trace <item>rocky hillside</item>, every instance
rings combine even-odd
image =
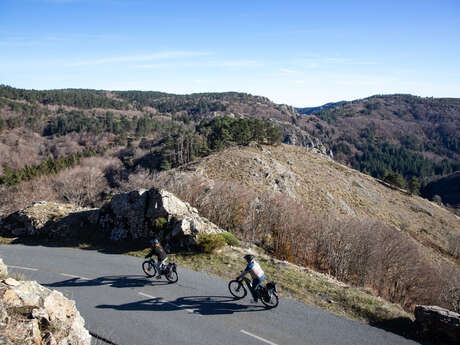
[[[41,91],[17,89],[0,85],[0,148],[3,154],[0,158],[0,176],[7,165],[9,169],[23,168],[26,164],[36,166],[50,157],[55,159],[77,153],[99,154],[109,148],[129,144],[132,148],[132,143],[142,138],[152,140],[157,143],[169,135],[193,131],[195,126],[203,120],[208,120],[220,116],[240,117],[264,120],[269,120],[281,130],[284,140],[310,144],[314,142],[308,134],[293,125],[291,120],[297,114],[294,108],[275,104],[266,98],[242,93],[209,93],[185,95],[177,95],[154,92],[139,92],[133,91],[117,92],[90,90],[57,90]]]
[[[198,208],[199,212],[224,229],[235,233],[238,237],[257,243],[279,258],[301,264],[332,275],[338,279],[354,285],[369,287],[378,295],[411,309],[417,304],[437,304],[456,311],[460,282],[460,218],[439,205],[366,175],[334,161],[329,157],[307,148],[285,145],[273,147],[255,145],[251,147],[236,147],[153,177],[148,183],[160,185],[172,191]]]
[[[233,148],[219,154],[213,155],[188,165],[177,171],[171,171],[171,174],[192,174],[214,181],[230,181],[254,190],[270,190],[280,193],[280,198],[289,197],[300,202],[309,214],[321,215],[325,214],[351,217],[376,219],[396,229],[407,233],[430,251],[434,249],[440,253],[450,253],[458,259],[460,252],[453,250],[460,240],[460,219],[436,204],[402,190],[392,188],[367,175],[354,170],[312,150],[294,146],[282,145],[278,147],[261,147]]]
[[[157,92],[82,90],[73,89],[40,91],[17,89],[0,85],[0,187],[20,184],[40,177],[60,174],[63,170],[74,171],[66,175],[90,175],[89,196],[76,202],[85,206],[100,206],[117,181],[141,168],[152,172],[179,166],[227,147],[246,144],[253,140],[262,144],[280,142],[314,148],[341,162],[400,187],[406,187],[417,194],[432,178],[459,171],[460,104],[458,99],[437,99],[400,95],[377,96],[351,102],[339,102],[315,108],[295,109],[289,106],[275,104],[263,97],[236,92],[177,95]],[[75,196],[68,192],[58,196],[57,200],[75,202]],[[66,184],[68,179],[55,177],[52,184]],[[12,210],[9,206],[0,206],[0,216]]]
[[[128,192],[116,195],[101,208],[70,213],[59,217],[63,207],[56,210],[52,203],[35,204],[4,219],[1,226],[4,236],[39,235],[62,238],[74,237],[87,242],[88,231],[114,241],[149,238],[158,233],[171,248],[193,249],[196,237],[200,232],[213,233],[223,230],[231,232],[241,239],[257,244],[279,259],[288,261],[328,273],[349,284],[367,288],[377,295],[398,303],[410,311],[416,304],[437,305],[456,310],[460,283],[460,223],[458,217],[439,205],[340,164],[315,149],[289,145],[273,146],[255,144],[244,147],[233,147],[170,170],[155,174],[149,174],[142,170],[133,173],[118,187]],[[174,197],[173,193],[189,204]]]
[[[9,237],[30,238],[37,238],[69,242],[90,242],[96,240],[120,242],[134,240],[139,240],[147,244],[149,240],[155,237],[159,238],[168,249],[183,249],[189,250],[195,247],[199,234],[215,234],[222,233],[221,229],[207,219],[199,215],[197,210],[167,191],[153,188],[149,190],[135,190],[128,193],[122,193],[115,196],[107,203],[99,209],[80,208],[73,205],[42,201],[33,203],[23,209],[8,216],[0,222],[0,235]]]
[[[7,345],[23,344],[40,345],[90,345],[91,339],[89,332],[84,327],[84,321],[77,309],[74,301],[68,300],[60,292],[48,289],[33,281],[18,281],[12,278],[7,278],[7,269],[0,258],[0,272],[2,276],[0,282],[0,343]]]

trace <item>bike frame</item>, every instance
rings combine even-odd
[[[252,290],[252,284],[249,278],[245,277],[242,277],[241,279],[246,285],[248,289],[253,297],[253,298],[257,297],[255,295],[256,292]]]
[[[164,265],[163,269],[159,269],[161,268],[157,265],[157,261],[154,260],[153,257],[149,257],[151,258],[149,259],[152,265],[154,265],[157,270],[158,274],[163,274],[167,273],[167,268],[168,270],[169,265],[171,265],[171,270],[176,270],[176,266],[174,262],[169,262],[169,263]]]

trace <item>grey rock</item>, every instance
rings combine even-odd
[[[460,314],[448,310],[437,306],[429,306],[417,305],[414,311],[416,328],[419,334],[422,338],[430,341],[435,340],[440,343],[445,344],[460,344]]]
[[[41,201],[43,202],[34,202],[23,209],[6,217],[0,225],[0,232],[6,235],[21,236],[45,236],[49,238],[66,238],[77,237],[82,229],[87,229],[97,223],[98,214],[98,210],[77,207],[70,204],[63,204]]]
[[[8,278],[4,280],[3,283],[9,286],[18,286],[20,283],[16,280],[12,278]]]
[[[12,284],[2,281],[0,284],[0,290],[3,291],[0,300],[0,309],[16,313],[12,316],[6,315],[1,315],[0,319],[2,326],[9,339],[5,339],[5,343],[12,343],[72,345],[90,345],[91,339],[89,332],[84,328],[84,321],[77,309],[76,310],[75,302],[64,297],[60,292],[48,289],[33,281],[23,281]],[[54,329],[41,332],[39,325],[52,323]],[[16,330],[20,329],[22,332],[8,332],[9,329]],[[50,334],[51,330],[54,334]]]
[[[199,233],[218,233],[223,231],[205,218],[200,216],[197,209],[179,199],[173,194],[165,190],[152,189],[148,190],[135,191],[115,196],[110,203],[101,208],[100,213],[98,228],[105,232],[110,239],[114,241],[129,239],[145,239],[155,236],[166,242],[173,247],[187,248],[193,245]]]
[[[69,239],[76,238],[81,239],[85,235],[101,234],[105,238],[115,241],[146,239],[156,236],[165,241],[170,247],[189,248],[194,245],[199,233],[218,233],[224,231],[205,218],[200,216],[196,208],[178,198],[169,191],[153,189],[147,190],[141,190],[115,195],[112,200],[99,209],[84,209],[75,207],[71,205],[43,202],[31,204],[26,208],[7,217],[0,230],[4,233],[20,236],[34,236],[41,235],[50,238]]]
[[[0,278],[6,278],[8,275],[8,271],[7,267],[4,263],[2,259],[0,257]]]

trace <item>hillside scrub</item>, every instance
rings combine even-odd
[[[63,170],[55,174],[36,177],[35,179],[10,186],[0,185],[0,218],[23,208],[32,202],[45,200],[48,201],[66,203],[72,203],[78,206],[101,206],[105,200],[104,197],[110,193],[110,184],[113,171],[120,171],[121,167],[121,162],[108,154],[104,156],[82,158],[79,165],[73,168]]]
[[[310,215],[307,209],[299,202],[287,196],[272,192],[256,192],[231,182],[219,182],[211,185],[204,179],[188,177],[182,180],[176,178],[156,176],[155,183],[171,191],[199,209],[200,213],[224,229],[234,232],[239,238],[257,243],[281,260],[286,260],[330,274],[340,280],[353,285],[372,289],[376,294],[390,301],[398,303],[410,311],[416,304],[434,304],[452,308],[458,303],[459,295],[454,283],[460,276],[460,270],[446,263],[431,263],[420,251],[416,243],[406,234],[395,230],[377,221],[346,217],[339,218],[330,216],[319,217]]]
[[[77,203],[83,206],[99,206],[116,193],[161,184],[199,208],[201,213],[240,238],[259,243],[278,257],[331,273],[356,285],[369,286],[377,292],[409,306],[421,297],[436,302],[436,293],[446,297],[443,303],[454,300],[458,293],[448,285],[458,274],[458,267],[449,268],[459,260],[459,222],[442,208],[415,197],[388,192],[374,180],[323,157],[306,154],[305,150],[282,145],[263,148],[261,144],[278,144],[279,140],[316,149],[324,144],[333,148],[335,158],[402,187],[409,180],[408,188],[415,195],[430,175],[447,173],[458,168],[459,154],[459,99],[435,99],[400,95],[378,96],[358,101],[337,103],[301,117],[293,108],[274,104],[266,98],[239,93],[209,93],[178,95],[155,92],[116,92],[89,90],[67,90],[33,91],[0,86],[0,175],[11,181],[20,179],[22,183],[12,186],[0,185],[0,217],[23,208],[30,202],[42,200]],[[85,157],[78,165],[57,171],[52,165],[62,159],[88,149],[112,146],[120,148],[91,159],[87,165]],[[180,166],[206,178],[170,179],[152,173]],[[35,174],[33,168],[48,160],[51,174]],[[227,147],[234,147],[208,160],[209,154]],[[251,141],[258,144],[243,150],[234,145],[248,145]],[[413,276],[416,288],[408,284]],[[432,289],[431,281],[440,280]],[[432,280],[421,282],[419,276]]]
[[[199,209],[201,214],[239,238],[259,244],[279,258],[329,273],[341,280],[356,285],[370,288],[381,296],[410,308],[417,303],[448,305],[456,305],[459,293],[453,284],[459,275],[457,267],[451,267],[442,260],[435,263],[422,252],[411,237],[377,221],[370,221],[366,217],[354,218],[342,216],[326,216],[315,213],[297,199],[281,193],[251,189],[241,184],[222,180],[211,181],[196,176],[183,178],[165,173],[153,175],[144,169],[124,177],[120,161],[110,156],[85,158],[81,166],[63,171],[55,175],[45,176],[10,187],[0,187],[0,211],[4,215],[23,208],[32,201],[46,200],[61,202],[70,202],[84,206],[99,206],[104,200],[104,196],[119,191],[129,191],[141,188],[149,188],[155,185],[167,189]],[[452,256],[458,255],[458,237],[452,232],[447,247]]]
[[[84,90],[69,89],[61,90],[26,90],[0,85],[0,132],[2,136],[14,130],[27,130],[41,138],[41,144],[46,145],[47,140],[80,133],[84,136],[107,135],[119,143],[126,143],[133,138],[179,136],[179,165],[183,159],[182,132],[192,130],[201,136],[207,135],[197,127],[203,129],[202,122],[226,122],[219,120],[226,116],[251,123],[260,121],[274,124],[282,134],[268,131],[268,142],[272,138],[295,144],[308,146],[314,141],[320,141],[333,150],[336,159],[381,179],[388,173],[400,174],[408,183],[412,177],[417,177],[424,184],[435,175],[443,175],[459,169],[459,98],[424,98],[407,95],[393,95],[375,96],[350,102],[340,102],[313,109],[295,109],[285,105],[278,105],[263,97],[234,92],[179,95],[156,92]],[[37,164],[48,156],[44,151],[33,152],[19,138],[17,151],[28,151],[28,159],[25,164]],[[239,128],[232,142],[239,143],[246,141],[248,133],[246,124]],[[12,169],[22,168],[21,159],[7,161]],[[250,130],[252,136],[257,136],[262,132]],[[194,144],[192,139],[188,147],[189,153]],[[170,168],[165,161],[162,168]],[[0,165],[5,165],[0,157]]]
[[[202,253],[211,253],[221,248],[223,248],[226,244],[225,238],[216,234],[203,234],[203,233],[199,235],[198,240],[198,245]]]

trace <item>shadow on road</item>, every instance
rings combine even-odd
[[[95,286],[99,286],[106,285],[117,288],[128,288],[150,286],[167,285],[171,283],[163,280],[148,280],[145,276],[141,275],[122,275],[118,276],[104,276],[93,279],[88,280],[79,278],[74,278],[68,279],[61,281],[42,285],[53,288],[64,287],[74,287]]]
[[[231,314],[239,312],[253,312],[267,310],[263,306],[257,305],[245,305],[237,303],[235,301],[232,297],[224,296],[189,296],[187,297],[181,297],[173,301],[166,301],[160,297],[151,298],[140,301],[118,305],[99,305],[95,308],[106,309],[112,309],[122,311],[164,311],[193,310],[194,313],[202,315],[216,315]]]

